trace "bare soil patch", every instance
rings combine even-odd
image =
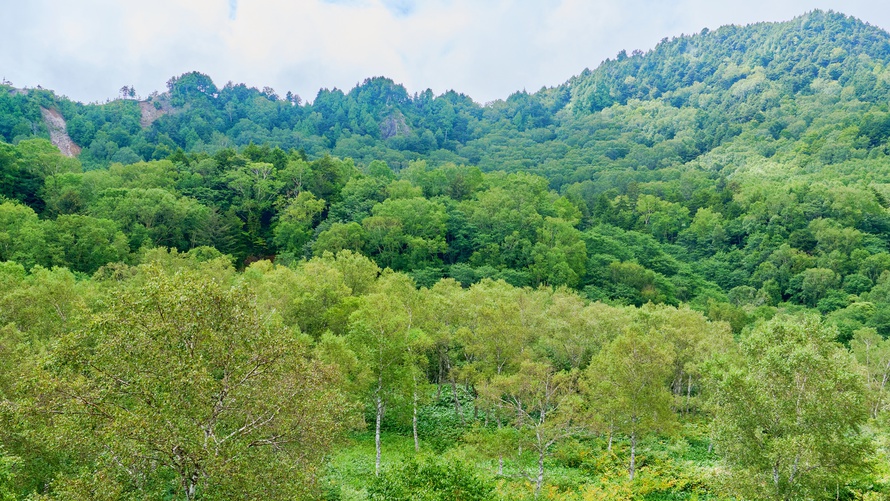
[[[56,110],[41,107],[41,112],[45,123],[49,131],[52,144],[56,146],[65,156],[72,157],[78,156],[81,152],[81,147],[74,143],[68,134],[65,120],[61,114]]]

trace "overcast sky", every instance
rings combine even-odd
[[[837,10],[888,30],[890,26],[890,2],[884,0],[321,0],[0,0],[0,34],[0,76],[20,87],[44,86],[78,101],[91,102],[116,97],[121,86],[130,85],[142,96],[165,89],[167,79],[194,70],[210,75],[219,87],[230,81],[258,87],[271,86],[282,96],[289,90],[311,101],[320,88],[350,89],[366,77],[383,75],[405,85],[411,94],[430,88],[437,94],[453,88],[481,103],[509,96],[513,91],[558,85],[588,67],[592,69],[621,50],[650,49],[661,39],[731,24],[787,20],[816,8]]]

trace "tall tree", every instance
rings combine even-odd
[[[279,220],[273,231],[275,245],[282,251],[292,253],[298,257],[302,255],[303,248],[312,236],[313,227],[317,222],[325,206],[325,201],[317,199],[309,192],[304,191],[290,201],[278,216]]]
[[[595,422],[602,428],[608,428],[610,446],[614,430],[629,436],[631,446],[628,470],[630,481],[636,476],[636,452],[638,441],[641,437],[656,431],[667,431],[674,425],[677,419],[672,410],[673,399],[669,387],[673,366],[674,354],[661,333],[637,322],[629,326],[598,353],[586,370],[587,397]]]
[[[502,406],[515,417],[514,424],[520,431],[521,440],[531,446],[537,456],[537,465],[536,474],[531,478],[535,484],[535,497],[539,497],[544,481],[544,461],[553,446],[579,429],[579,421],[580,398],[577,391],[577,371],[557,371],[547,363],[528,361],[523,361],[517,373],[497,376],[481,388],[480,393],[497,408]]]
[[[106,310],[94,316],[88,328],[65,335],[45,366],[52,397],[46,411],[54,415],[56,433],[71,436],[95,462],[90,478],[65,483],[58,488],[71,491],[75,497],[87,497],[92,484],[117,478],[123,493],[132,490],[154,496],[170,490],[179,499],[193,500],[200,498],[287,499],[310,495],[320,461],[345,425],[348,406],[335,385],[336,377],[330,369],[308,358],[304,340],[260,314],[251,295],[244,289],[230,289],[199,271],[181,271],[171,276],[151,264],[138,287],[118,291]]]
[[[417,327],[417,306],[418,294],[410,278],[401,274],[392,273],[381,278],[376,291],[363,297],[359,308],[352,314],[349,336],[350,345],[362,363],[366,364],[372,376],[369,391],[375,410],[375,474],[379,475],[381,466],[381,425],[387,407],[415,389],[411,382],[416,381],[414,364],[418,362],[418,346],[424,343],[425,337]]]
[[[868,445],[859,432],[867,417],[866,390],[850,354],[833,341],[837,332],[814,316],[798,317],[779,316],[757,328],[742,342],[742,362],[718,376],[715,399],[718,409],[713,423],[717,449],[728,469],[729,486],[745,498],[786,500],[799,499],[834,499],[855,473],[863,471]]]
[[[853,338],[850,342],[850,348],[857,360],[866,371],[868,388],[870,393],[869,403],[871,418],[877,418],[879,413],[887,409],[890,390],[890,339],[884,339],[873,329],[866,328],[855,331]]]

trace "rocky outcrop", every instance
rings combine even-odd
[[[154,121],[167,114],[171,113],[173,109],[168,100],[162,97],[158,98],[155,98],[149,101],[140,101],[139,105],[141,112],[140,124],[144,128],[150,127]]]
[[[382,139],[388,139],[395,136],[403,136],[410,135],[411,130],[404,115],[400,111],[396,110],[394,112],[380,122],[379,126],[380,130],[380,135]]]
[[[51,141],[66,157],[75,157],[79,155],[81,151],[81,147],[74,143],[67,132],[66,123],[62,115],[56,110],[41,107],[41,112],[45,123],[49,131]]]

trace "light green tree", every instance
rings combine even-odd
[[[30,207],[14,202],[0,202],[0,261],[15,261],[29,268],[36,264],[42,264],[46,265],[55,251],[49,248],[48,249],[45,224],[39,220],[37,215]]]
[[[311,237],[313,227],[325,207],[325,200],[317,199],[311,192],[303,191],[286,206],[279,214],[279,220],[274,230],[274,243],[280,250],[292,253],[299,256]]]
[[[450,385],[456,420],[462,425],[465,423],[464,410],[458,395],[457,379],[461,371],[457,364],[463,359],[460,339],[465,335],[468,305],[468,300],[466,292],[459,283],[452,279],[442,279],[431,288],[421,290],[424,306],[422,320],[423,329],[431,336],[438,368],[436,379],[437,395],[441,394],[442,387],[446,382]]]
[[[529,477],[535,483],[535,498],[539,496],[543,485],[545,459],[554,445],[576,432],[580,429],[580,417],[581,399],[578,393],[577,381],[578,375],[577,371],[557,371],[547,362],[522,361],[520,368],[513,374],[496,376],[489,382],[479,387],[482,398],[490,402],[491,407],[508,413],[515,417],[513,425],[520,431],[519,438],[537,454],[537,466],[535,474]]]
[[[634,479],[636,472],[636,452],[638,441],[642,436],[658,431],[669,431],[676,423],[676,417],[672,410],[673,397],[668,386],[673,374],[674,351],[662,334],[637,322],[629,326],[598,353],[586,370],[586,395],[594,425],[602,429],[608,429],[610,449],[613,431],[621,432],[629,437],[631,446],[628,470],[630,481]]]
[[[0,325],[10,324],[33,339],[43,341],[52,340],[82,326],[88,313],[87,304],[95,298],[95,284],[88,281],[79,281],[72,272],[64,268],[47,269],[36,265],[27,276],[23,269],[12,263],[8,263],[0,273],[8,279],[21,273],[19,281],[0,288],[0,305]]]
[[[713,424],[716,447],[727,468],[727,481],[731,490],[748,499],[835,499],[852,475],[863,470],[868,444],[860,435],[860,426],[867,420],[866,392],[863,380],[855,367],[852,356],[833,341],[836,336],[834,328],[824,325],[816,316],[794,317],[780,316],[756,328],[742,343],[742,362],[717,376],[715,391],[716,414]]]
[[[626,309],[598,303],[585,304],[580,295],[562,287],[554,292],[548,299],[542,320],[537,328],[540,334],[538,341],[539,347],[553,363],[556,367],[564,369],[584,369],[590,362],[591,358],[625,326],[631,322],[631,316]]]
[[[379,475],[381,466],[381,426],[387,407],[401,400],[406,394],[413,394],[415,407],[417,402],[416,386],[412,384],[417,382],[415,365],[420,361],[419,354],[420,347],[426,343],[426,336],[417,327],[417,303],[419,296],[410,278],[401,274],[391,273],[382,277],[374,292],[362,297],[359,307],[350,317],[349,345],[370,373],[368,393],[375,408],[375,474]]]
[[[867,377],[867,384],[870,394],[869,404],[871,417],[877,418],[879,413],[887,409],[888,403],[888,392],[890,392],[890,339],[883,339],[874,329],[864,328],[853,332],[853,338],[850,342],[850,348],[857,360],[864,369]]]
[[[347,223],[334,223],[327,229],[321,232],[312,246],[313,254],[317,256],[327,252],[337,253],[344,250],[349,250],[359,252],[366,246],[366,234],[364,228],[354,221]]]
[[[129,251],[126,236],[121,232],[113,221],[79,215],[60,215],[53,221],[45,226],[47,239],[52,246],[56,247],[61,255],[56,258],[57,264],[67,266],[73,270],[88,273],[93,273],[102,266],[111,263],[124,261],[128,255]]]
[[[412,269],[441,262],[439,256],[446,251],[445,233],[447,218],[445,208],[441,203],[418,197],[410,198],[388,199],[372,208],[373,217],[363,219],[363,226],[367,233],[369,247],[382,260],[381,265],[387,265],[397,269]]]
[[[348,421],[348,406],[337,386],[331,369],[308,358],[307,341],[257,310],[254,298],[243,288],[230,288],[198,271],[184,270],[171,275],[149,265],[139,286],[116,291],[103,311],[95,315],[88,327],[64,336],[46,364],[47,409],[54,425],[50,441],[65,437],[90,459],[89,475],[61,481],[57,488],[72,497],[89,498],[92,492],[117,488],[153,498],[169,491],[178,499],[290,499],[312,495],[316,468]]]
[[[664,305],[647,304],[636,311],[636,318],[645,328],[659,332],[663,343],[673,350],[673,364],[670,387],[675,397],[674,408],[689,411],[692,407],[694,390],[700,389],[706,366],[717,353],[733,353],[736,347],[728,324],[724,322],[710,322],[704,315],[687,307],[676,308]]]
[[[538,231],[537,240],[532,251],[530,269],[537,282],[553,286],[565,285],[574,287],[578,285],[580,278],[584,275],[587,258],[586,246],[581,237],[581,233],[570,223],[559,218],[547,217]]]

